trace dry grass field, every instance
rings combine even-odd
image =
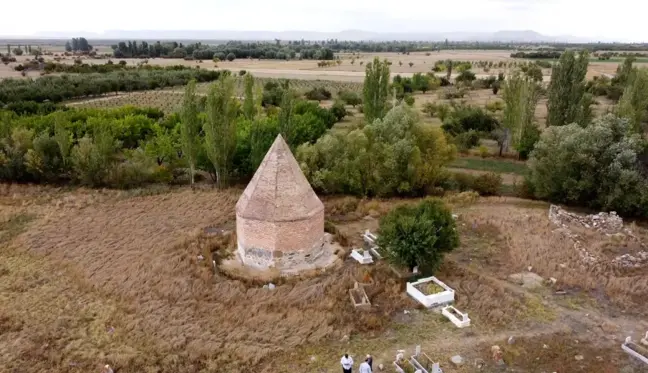
[[[592,267],[584,266],[570,242],[556,232],[547,217],[548,204],[505,198],[475,199],[466,194],[447,197],[458,217],[462,246],[448,257],[438,276],[457,290],[456,307],[470,315],[474,325],[461,331],[435,313],[422,310],[402,292],[403,285],[383,263],[369,268],[375,283],[368,291],[373,306],[370,312],[354,311],[346,290],[362,277],[365,269],[349,260],[318,276],[296,280],[276,280],[276,290],[263,289],[261,280],[237,279],[212,269],[211,260],[226,256],[236,243],[234,235],[212,236],[205,233],[205,228],[232,229],[239,188],[226,191],[158,188],[127,192],[3,185],[0,202],[0,372],[92,372],[109,363],[121,372],[237,372],[249,370],[271,373],[300,371],[337,372],[339,356],[346,351],[357,357],[372,352],[378,364],[390,365],[396,350],[421,344],[426,352],[440,361],[445,372],[472,372],[474,359],[484,359],[487,372],[495,369],[489,356],[490,345],[501,345],[508,367],[522,372],[620,372],[640,372],[632,360],[620,352],[619,342],[628,335],[638,336],[646,330],[648,284],[647,267],[624,272],[610,266],[608,260],[621,252],[635,252],[641,248],[634,243],[590,232],[579,232],[594,253],[605,259]],[[377,228],[377,218],[393,207],[413,200],[360,200],[348,197],[325,198],[326,214],[350,247],[359,244],[361,231]],[[556,283],[529,290],[505,280],[511,274],[529,269],[545,278],[556,277]],[[454,368],[447,359],[459,353],[471,364]],[[628,225],[637,237],[644,238],[647,232],[638,226]],[[517,340],[512,346],[505,342],[510,335]]]
[[[240,70],[250,71],[256,76],[266,78],[282,78],[316,80],[329,80],[355,82],[362,82],[364,77],[365,64],[372,61],[374,57],[384,58],[392,62],[391,69],[393,75],[409,76],[418,72],[430,72],[436,61],[449,59],[467,61],[524,61],[510,58],[510,51],[498,50],[449,50],[432,53],[428,56],[422,52],[416,52],[406,55],[395,53],[364,53],[352,55],[345,53],[340,54],[342,64],[323,68],[317,66],[317,60],[293,60],[289,61],[238,59],[231,62],[225,61],[220,62],[216,65],[211,61],[188,61],[177,59],[149,59],[149,64],[164,65],[175,65],[180,64],[210,69],[218,68],[227,69],[236,72]],[[594,76],[605,74],[614,74],[619,63],[593,60],[590,64],[587,76],[589,80]],[[18,63],[23,63],[32,57],[26,56],[18,56],[18,62],[7,65],[0,65],[0,78],[7,77],[21,77],[21,74],[13,69]],[[491,68],[487,73],[478,67],[472,70],[480,77],[496,75],[500,72],[508,73],[506,69]],[[105,64],[107,59],[85,59],[86,63]],[[136,65],[141,59],[122,59],[130,65]],[[74,57],[66,57],[61,63],[74,63]],[[545,81],[548,81],[550,73],[549,69],[544,69]],[[638,63],[639,66],[648,66],[648,63]],[[36,72],[30,74],[36,76]],[[410,61],[413,65],[409,66]]]

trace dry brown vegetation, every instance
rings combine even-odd
[[[606,267],[584,268],[570,244],[552,232],[545,203],[502,198],[478,199],[468,192],[448,198],[459,218],[462,246],[450,256],[437,276],[457,290],[456,308],[470,315],[474,326],[460,331],[436,313],[422,311],[403,291],[404,285],[383,262],[371,267],[369,271],[349,260],[319,276],[296,280],[276,279],[276,290],[263,289],[261,280],[235,278],[212,270],[210,262],[232,248],[236,237],[211,235],[203,230],[208,227],[233,229],[234,205],[241,190],[217,191],[161,188],[127,192],[18,186],[4,187],[0,202],[0,371],[41,372],[88,372],[108,363],[124,372],[236,372],[248,368],[270,373],[309,369],[336,369],[340,354],[347,350],[357,356],[372,351],[378,361],[389,365],[395,350],[422,343],[425,351],[441,361],[445,372],[457,371],[446,363],[448,357],[459,352],[470,358],[488,358],[487,346],[501,344],[509,366],[524,369],[554,371],[578,352],[587,356],[584,367],[592,367],[596,355],[613,356],[608,365],[615,368],[630,364],[625,356],[616,357],[619,344],[599,335],[599,325],[607,325],[605,335],[620,340],[633,329],[644,327],[632,315],[645,315],[646,272],[618,273]],[[363,200],[347,197],[324,198],[328,220],[351,247],[361,245],[360,232],[377,228],[377,219],[398,204],[417,202],[413,200]],[[526,270],[528,266],[544,277],[557,277],[558,283],[532,292],[504,280],[509,274]],[[348,292],[355,281],[364,282],[368,275],[374,283],[365,289],[372,304],[371,311],[354,311]],[[599,304],[584,301],[565,308],[554,291],[560,289],[569,290],[568,297],[596,300]],[[543,365],[530,365],[541,341],[551,341],[551,354],[541,354]],[[584,235],[603,253],[615,254],[609,241]],[[512,348],[501,342],[511,335],[520,336]],[[624,318],[611,319],[607,314],[625,309]],[[631,227],[639,236],[645,234],[640,227]]]

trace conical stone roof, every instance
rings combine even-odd
[[[281,135],[278,135],[253,177],[238,201],[236,208],[237,216],[247,219],[275,222],[300,220],[308,218],[322,211],[324,207],[301,170],[298,163]]]

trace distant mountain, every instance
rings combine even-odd
[[[353,41],[379,41],[398,40],[433,41],[464,41],[487,42],[562,42],[572,43],[604,41],[595,39],[581,38],[567,35],[557,36],[548,36],[529,30],[514,30],[491,32],[377,32],[358,30],[346,30],[338,32],[296,31],[239,31],[217,30],[109,30],[103,33],[83,32],[39,32],[30,37],[41,38],[68,38],[82,36],[92,40],[104,39],[113,40],[250,40],[272,40],[276,39],[285,40],[320,40],[333,39]]]

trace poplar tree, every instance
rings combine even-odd
[[[641,69],[634,69],[629,75],[627,79],[627,83],[622,96],[619,102],[618,111],[618,115],[629,120],[631,130],[636,133],[643,133],[643,124],[647,116],[648,104],[648,69],[643,68]]]
[[[502,124],[506,131],[506,137],[505,144],[510,143],[518,152],[521,158],[526,158],[539,136],[539,131],[534,121],[536,106],[539,98],[537,85],[533,82],[531,77],[526,76],[522,76],[518,73],[508,78],[505,83],[503,97],[505,105],[503,112],[503,117]]]
[[[198,102],[196,94],[196,82],[193,80],[186,86],[180,115],[181,122],[180,131],[181,148],[183,156],[187,161],[190,173],[190,184],[194,186],[194,176],[199,150],[199,144],[198,139],[200,126],[198,112]]]
[[[254,77],[249,73],[247,73],[244,78],[244,92],[243,113],[245,118],[249,120],[253,120],[257,113],[257,106],[255,101],[254,90]]]
[[[573,123],[577,123],[583,126],[587,125],[592,116],[590,105],[592,104],[592,98],[586,94],[586,88],[585,77],[587,72],[589,61],[589,52],[583,51],[577,55],[572,51],[567,51],[562,54],[558,63],[554,65],[548,90],[548,101],[547,106],[548,110],[547,121],[547,126],[559,126]]]
[[[366,65],[363,93],[364,97],[363,104],[363,110],[365,118],[368,123],[372,123],[376,119],[382,119],[385,115],[388,108],[387,106],[389,93],[390,71],[389,66],[386,60],[381,62],[377,56],[372,63]]]
[[[224,187],[228,185],[232,170],[233,157],[236,150],[236,128],[239,106],[235,93],[235,85],[234,79],[230,76],[221,76],[218,81],[212,84],[206,101],[206,120],[203,125],[203,129],[205,136],[204,143],[206,154],[213,166],[216,174],[216,182],[219,187]]]

